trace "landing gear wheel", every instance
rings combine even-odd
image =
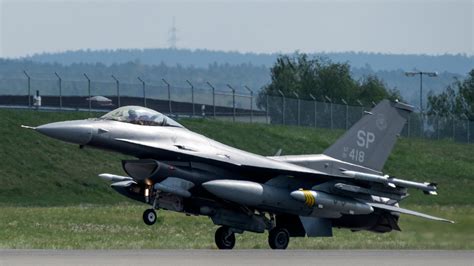
[[[147,209],[143,214],[143,221],[148,225],[152,225],[156,222],[157,216],[155,210],[151,209]]]
[[[268,242],[271,248],[274,249],[286,249],[289,243],[290,238],[289,233],[286,229],[279,227],[275,227],[269,231]]]
[[[223,226],[219,228],[218,228],[215,233],[215,242],[218,248],[221,249],[231,249],[234,247],[236,239],[235,238],[235,233],[231,232],[229,227]]]

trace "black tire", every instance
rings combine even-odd
[[[218,228],[215,233],[215,242],[218,248],[221,249],[232,249],[235,245],[236,240],[235,237],[235,233],[231,232],[229,228],[225,226],[221,226],[223,227]]]
[[[155,210],[151,209],[147,209],[143,214],[143,221],[148,225],[152,225],[156,222],[157,218],[157,216]]]
[[[278,227],[275,227],[269,231],[268,242],[271,248],[274,249],[286,249],[288,246],[290,238],[289,232],[286,229]]]

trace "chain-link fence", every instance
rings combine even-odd
[[[208,82],[205,86],[195,87],[191,82],[187,81],[189,86],[174,86],[165,80],[161,82],[149,82],[140,79],[135,83],[122,82],[114,77],[115,81],[107,82],[89,79],[85,74],[84,80],[63,80],[58,75],[58,79],[31,78],[28,74],[25,79],[0,79],[0,106],[14,106],[24,108],[37,108],[37,92],[41,97],[41,108],[68,110],[83,110],[106,111],[127,105],[138,105],[148,107],[172,116],[201,117],[211,117],[233,121],[267,123],[311,127],[337,129],[348,129],[362,117],[365,111],[371,110],[372,106],[354,106],[332,102],[330,98],[326,102],[321,101],[302,99],[280,95],[257,95],[248,87],[236,88],[229,86],[216,88]],[[432,139],[448,139],[469,143],[473,140],[474,122],[454,116],[422,116],[418,113],[412,113],[409,118],[405,127],[402,132],[402,136],[408,137]]]

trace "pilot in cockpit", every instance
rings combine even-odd
[[[135,110],[133,109],[129,109],[128,112],[128,122],[132,123],[133,124],[139,124],[138,117],[138,116]]]

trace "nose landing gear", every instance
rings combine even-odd
[[[147,209],[143,214],[143,221],[148,225],[152,225],[156,222],[157,216],[157,215],[154,209]]]

